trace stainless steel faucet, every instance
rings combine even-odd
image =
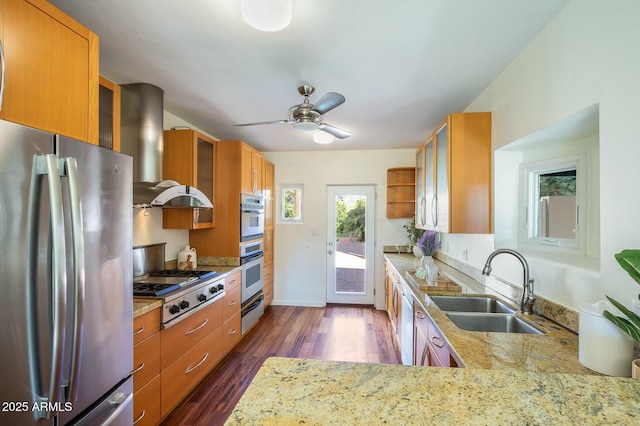
[[[482,274],[486,276],[489,276],[492,270],[491,265],[493,258],[502,253],[511,254],[519,260],[523,267],[524,274],[523,279],[523,292],[520,307],[522,314],[534,314],[533,307],[535,301],[534,292],[534,279],[529,277],[529,267],[527,262],[523,256],[515,250],[507,249],[499,249],[490,254],[483,269]]]

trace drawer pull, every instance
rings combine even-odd
[[[187,332],[185,332],[185,335],[188,335],[193,333],[197,331],[202,328],[208,323],[209,319],[207,318],[202,324],[194,329],[191,330]]]
[[[229,284],[229,285],[234,284],[238,281],[235,279],[234,279],[230,281]]]
[[[421,311],[416,311],[415,316],[420,319],[425,319],[425,316],[423,312]]]
[[[237,329],[234,328],[234,329],[229,330],[228,333],[230,335],[237,333]]]
[[[437,336],[433,336],[431,339],[431,341],[435,346],[439,348],[443,348],[444,346],[444,344],[441,339]],[[440,342],[438,344],[436,341],[436,340]]]
[[[134,369],[131,373],[132,375],[138,372],[144,368],[145,364],[144,361],[138,368]]]
[[[139,335],[140,334],[144,331],[145,327],[143,325],[140,329],[134,332],[133,331],[133,336]]]
[[[228,306],[232,306],[236,304],[237,304],[237,300],[234,300],[230,302],[229,301]]]
[[[206,353],[203,358],[199,363],[192,367],[187,369],[184,374],[188,374],[197,368],[205,362],[208,357],[209,353]]]
[[[146,410],[143,410],[141,414],[133,423],[134,425],[144,418],[145,414],[146,414]]]

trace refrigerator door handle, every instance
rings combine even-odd
[[[68,177],[71,219],[74,268],[73,274],[74,298],[73,329],[73,334],[71,342],[71,357],[68,384],[68,392],[65,400],[71,402],[78,400],[78,389],[80,365],[80,359],[83,336],[85,293],[85,258],[84,235],[81,199],[77,160],[69,156],[65,161],[65,170]]]
[[[53,154],[34,155],[31,177],[28,213],[27,248],[26,303],[30,374],[31,385],[33,392],[33,404],[60,402],[62,368],[64,359],[66,303],[66,282],[65,239],[60,172],[61,168],[58,157]],[[48,389],[48,396],[43,394],[41,365],[39,357],[39,345],[37,315],[37,276],[38,254],[38,228],[40,213],[40,199],[42,191],[42,178],[47,175],[50,203],[50,237],[48,243],[51,251],[49,274],[46,281],[51,283],[51,344],[50,381]],[[49,418],[53,412],[46,410],[33,410],[36,418]]]

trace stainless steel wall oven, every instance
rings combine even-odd
[[[242,332],[243,334],[251,328],[251,326],[257,322],[264,312],[263,279],[263,272],[264,262],[262,244],[262,240],[240,244],[240,248],[241,256],[240,261],[242,269],[242,286],[241,295],[242,309],[241,313],[242,319]]]
[[[264,226],[264,199],[263,197],[241,194],[241,202],[240,206],[241,212],[241,224],[240,222],[241,236],[240,240],[241,242],[254,240],[263,238]]]

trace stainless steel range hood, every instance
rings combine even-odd
[[[153,85],[144,83],[121,85],[121,152],[133,156],[133,203],[134,207],[190,207],[213,208],[212,203],[203,192],[194,187],[169,180],[162,180],[163,130],[163,90]]]

